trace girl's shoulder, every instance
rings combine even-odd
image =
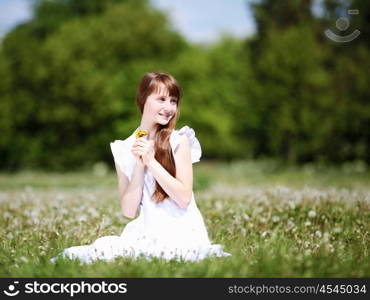
[[[181,128],[177,130],[173,130],[170,136],[170,143],[172,150],[173,154],[175,153],[179,145],[181,136],[185,135],[186,136],[188,137],[191,149],[192,161],[194,163],[198,162],[200,159],[202,153],[200,143],[195,134],[195,133],[194,129],[186,125]]]

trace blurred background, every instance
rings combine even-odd
[[[112,169],[114,165],[109,143],[117,139],[126,139],[139,124],[140,115],[135,103],[136,88],[143,74],[150,71],[162,71],[170,73],[179,81],[184,93],[178,127],[186,125],[194,128],[202,146],[203,159],[222,161],[249,160],[271,158],[287,165],[318,163],[330,165],[349,164],[357,170],[366,171],[370,162],[370,51],[369,26],[370,2],[357,0],[266,0],[244,1],[86,0],[0,0],[0,170],[10,172],[27,169],[62,171],[88,169],[97,165]]]

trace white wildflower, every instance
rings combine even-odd
[[[261,223],[266,223],[267,221],[267,219],[263,217],[261,217],[260,220]]]
[[[243,214],[243,219],[247,221],[250,219],[249,215],[247,214]]]
[[[309,218],[313,218],[316,217],[316,212],[313,210],[312,210],[308,212],[308,216]]]
[[[290,220],[287,221],[287,226],[290,227],[294,227],[295,225],[295,223]]]
[[[265,231],[262,233],[262,237],[265,237],[271,233],[269,231]]]
[[[342,231],[343,230],[339,227],[335,227],[333,230],[334,233],[341,233]]]
[[[86,222],[87,220],[87,216],[85,215],[81,215],[78,219],[79,222]]]
[[[276,223],[280,221],[280,217],[278,216],[273,216],[272,219],[273,222]]]
[[[21,256],[19,259],[23,262],[27,263],[28,261],[28,260],[25,256]]]

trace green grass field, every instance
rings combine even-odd
[[[92,243],[98,237],[106,235],[119,235],[130,220],[121,214],[118,199],[116,172],[107,172],[103,165],[97,165],[92,171],[58,174],[54,173],[24,172],[16,174],[0,174],[0,273],[2,277],[370,277],[370,249],[370,172],[361,163],[332,167],[309,165],[302,167],[284,167],[273,161],[266,160],[257,162],[251,161],[236,162],[231,164],[203,161],[194,165],[194,187],[195,199],[205,221],[211,242],[224,244],[225,250],[234,256],[226,258],[208,258],[200,262],[182,262],[153,259],[150,263],[144,259],[117,258],[114,262],[99,261],[88,266],[72,260],[60,260],[55,264],[48,260],[67,247]]]

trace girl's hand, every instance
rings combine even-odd
[[[138,154],[138,147],[137,140],[136,140],[131,149],[131,153],[133,154],[137,164],[138,165],[141,167],[145,167],[145,164],[144,164],[140,154]],[[145,138],[144,136],[143,138]]]
[[[146,165],[151,161],[154,159],[155,152],[154,149],[154,141],[150,140],[147,140],[147,137],[141,137],[137,139],[136,139],[131,150],[135,157],[142,165]]]
[[[144,168],[145,166],[145,165],[142,160],[140,156],[141,155],[135,154],[131,149],[132,154],[133,154],[136,161],[136,164],[141,167]]]

